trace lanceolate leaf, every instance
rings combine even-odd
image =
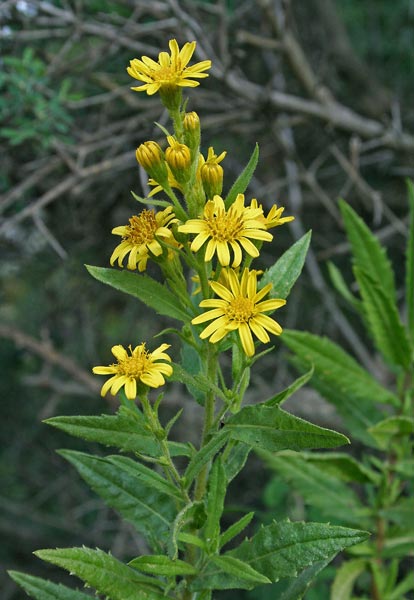
[[[160,314],[166,316],[185,322],[190,321],[190,316],[185,310],[181,308],[176,296],[166,287],[145,274],[138,274],[131,271],[97,267],[85,265],[89,272],[94,278],[123,292],[132,295]]]
[[[335,383],[329,370],[315,373],[312,379],[312,386],[328,401],[335,406],[336,411],[341,415],[348,430],[351,434],[353,439],[359,439],[365,444],[371,447],[377,448],[377,444],[375,440],[367,431],[368,428],[383,418],[383,414],[376,405],[374,398],[369,397],[363,398],[359,398],[355,396],[335,385]],[[308,362],[297,355],[289,359],[297,367],[299,371],[305,371],[309,364]]]
[[[213,556],[212,559],[213,564],[229,575],[235,578],[250,582],[255,585],[271,583],[271,580],[254,569],[248,564],[232,556],[226,555],[219,556]]]
[[[239,558],[273,581],[283,577],[294,577],[304,568],[333,556],[345,548],[361,542],[369,536],[367,532],[324,524],[283,521],[279,523],[275,522],[268,526],[261,528],[253,538],[246,540],[237,548],[225,554]]]
[[[228,431],[223,429],[213,437],[191,460],[185,472],[184,477],[187,487],[189,487],[194,479],[207,462],[208,462],[213,458],[226,442],[228,438]]]
[[[349,443],[348,439],[343,435],[331,430],[319,427],[290,414],[277,407],[270,407],[262,405],[247,406],[228,420],[223,430],[230,432],[231,437],[253,447],[275,452],[286,449],[322,448],[329,448]]]
[[[347,202],[339,201],[340,208],[349,241],[351,245],[353,262],[357,268],[370,274],[371,278],[380,286],[384,294],[388,296],[395,301],[395,287],[393,269],[387,257],[385,249],[381,246],[378,240],[363,221],[350,206]]]
[[[222,558],[232,557],[242,561],[273,582],[285,577],[295,577],[304,569],[321,561],[330,560],[340,551],[367,538],[368,533],[356,530],[316,523],[309,523],[284,521],[280,523],[275,522],[266,527],[262,527],[256,535],[246,540],[235,549],[222,555]],[[229,573],[227,577],[223,577],[222,569],[210,564],[192,584],[192,589],[227,589],[235,587],[250,589],[256,584],[242,581],[240,577]]]
[[[273,298],[279,298],[286,299],[302,270],[305,261],[311,238],[311,231],[309,231],[286,251],[273,266],[266,270],[260,280],[259,288],[269,283],[273,283],[269,296]]]
[[[356,310],[360,312],[362,308],[362,304],[359,299],[355,297],[349,289],[343,277],[341,272],[332,262],[328,262],[328,267],[329,275],[331,279],[333,285],[339,294]]]
[[[369,429],[369,433],[376,439],[378,444],[382,449],[386,449],[390,443],[391,440],[403,436],[412,436],[414,433],[414,417],[402,416],[395,416],[389,417],[376,424]]]
[[[78,471],[81,476],[96,493],[111,507],[120,512],[123,517],[134,525],[137,530],[160,543],[164,540],[177,511],[174,499],[170,496],[149,485],[143,479],[131,474],[128,469],[124,468],[121,463],[115,465],[109,458],[101,458],[78,452],[65,450],[60,452]]]
[[[208,547],[214,552],[218,549],[220,529],[220,521],[224,507],[224,503],[227,487],[226,477],[224,467],[219,455],[214,462],[209,475],[209,485],[207,497],[207,518],[204,530],[204,536]]]
[[[231,540],[245,529],[251,521],[254,515],[254,511],[244,515],[244,516],[228,528],[225,532],[221,534],[220,539],[220,548],[227,544]]]
[[[370,276],[362,270],[355,268],[354,271],[358,282],[363,303],[364,312],[375,343],[378,349],[389,363],[408,369],[411,362],[411,347],[404,328],[400,320],[396,304]]]
[[[83,593],[77,590],[73,590],[61,584],[56,584],[50,581],[26,574],[13,571],[8,571],[9,575],[17,584],[21,586],[30,597],[36,600],[91,600],[91,596]]]
[[[412,342],[414,345],[414,185],[412,181],[407,180],[409,207],[409,232],[406,255],[406,294],[407,316],[409,333]]]
[[[287,451],[277,454],[259,453],[269,467],[275,470],[278,474],[303,496],[305,503],[319,508],[323,514],[340,522],[353,526],[369,526],[369,523],[365,523],[361,515],[362,506],[357,496],[349,486],[324,471],[324,465],[319,466],[306,461],[301,454]]]
[[[82,548],[72,548],[39,550],[35,552],[36,556],[46,561],[61,567],[80,578],[90,586],[96,589],[98,593],[109,596],[113,600],[134,600],[138,597],[143,600],[161,600],[166,598],[158,587],[163,585],[159,580],[140,574],[134,569],[122,563],[112,556],[98,549],[94,550],[84,547]]]
[[[137,570],[156,575],[174,577],[182,575],[192,575],[197,574],[197,569],[192,565],[179,559],[173,560],[164,555],[150,555],[148,556],[141,556],[132,560],[128,564]]]
[[[330,600],[350,600],[352,595],[352,591],[356,580],[361,573],[367,568],[367,561],[364,559],[354,559],[343,563],[337,572],[331,590]]]
[[[235,181],[229,192],[225,201],[226,208],[229,208],[234,202],[236,198],[239,193],[244,193],[248,186],[252,177],[258,162],[259,154],[259,147],[257,143],[255,148],[250,158],[248,163],[245,168]]]
[[[119,448],[125,452],[130,452],[148,455],[152,457],[159,457],[161,452],[159,444],[150,431],[146,427],[143,419],[137,412],[121,405],[116,415],[86,416],[65,416],[55,417],[45,420],[46,423],[66,432],[71,435],[90,441]],[[182,455],[191,456],[190,448],[185,444],[169,442],[169,449],[172,456]]]
[[[338,392],[368,403],[380,402],[399,406],[399,400],[395,395],[383,387],[346,352],[335,343],[324,337],[320,337],[306,332],[285,329],[281,336],[281,340],[305,362],[314,366],[315,374],[331,388],[333,393]]]
[[[310,370],[300,377],[293,382],[290,386],[278,393],[264,403],[268,406],[272,406],[281,405],[292,395],[312,378],[314,371],[313,365]]]
[[[317,562],[309,567],[305,568],[292,582],[286,590],[280,596],[279,600],[301,600],[317,575],[334,559],[334,555],[322,561]]]

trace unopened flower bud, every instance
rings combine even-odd
[[[223,184],[223,176],[224,172],[223,169],[219,163],[223,160],[226,155],[225,151],[218,156],[214,153],[213,147],[210,147],[208,151],[208,155],[207,159],[201,167],[200,172],[202,183],[208,199],[212,198],[216,195],[221,195]]]
[[[156,180],[162,187],[168,180],[168,174],[167,167],[162,149],[155,141],[147,141],[140,145],[136,150],[136,158],[138,162],[152,178]]]
[[[187,182],[190,176],[191,160],[191,155],[190,148],[186,145],[179,142],[172,136],[168,136],[167,139],[169,146],[165,152],[166,161],[178,183],[182,184]]]
[[[194,111],[185,114],[183,119],[184,139],[186,143],[194,153],[198,150],[200,143],[200,120],[198,114]]]

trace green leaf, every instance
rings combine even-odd
[[[235,549],[220,556],[220,558],[231,557],[242,561],[273,582],[285,577],[296,577],[300,571],[310,566],[325,560],[330,560],[340,551],[367,538],[369,534],[365,532],[323,524],[284,521],[279,523],[273,522],[270,526],[262,527],[251,539],[247,539]],[[242,587],[250,590],[254,585],[247,582],[242,586],[242,582],[239,577],[230,575],[224,578],[221,571],[216,568],[211,564],[202,572],[192,585],[192,589],[228,589],[232,587]]]
[[[377,348],[388,362],[394,365],[399,365],[406,370],[410,367],[411,361],[411,347],[405,330],[401,322],[395,302],[388,295],[384,293],[383,288],[379,286],[371,276],[356,267],[354,269],[363,302],[364,314],[373,337],[375,344]]]
[[[184,478],[187,488],[189,487],[194,479],[198,474],[205,464],[207,464],[223,446],[226,442],[228,438],[228,430],[222,429],[202,448],[197,453],[191,460],[184,474]]]
[[[219,544],[220,526],[220,521],[224,508],[224,501],[227,489],[227,482],[224,467],[220,456],[218,456],[214,462],[209,475],[209,483],[207,497],[207,518],[204,530],[204,536],[207,546],[212,552],[216,552]]]
[[[406,497],[401,499],[392,506],[385,509],[379,510],[379,515],[384,518],[400,526],[401,527],[409,529],[413,521],[414,509],[414,498],[410,497]]]
[[[414,418],[405,416],[392,416],[394,417],[389,417],[376,424],[369,429],[370,434],[376,439],[378,444],[381,449],[387,449],[392,439],[396,437],[407,436],[414,434]]]
[[[306,332],[285,329],[281,336],[281,340],[306,363],[314,366],[315,374],[327,384],[332,390],[332,395],[338,393],[352,397],[363,403],[373,403],[377,402],[399,406],[399,399],[388,390],[382,386],[347,353],[338,345],[326,338],[317,336]]]
[[[229,419],[222,430],[230,432],[231,437],[253,447],[275,452],[286,449],[322,448],[335,447],[349,442],[348,438],[334,431],[317,426],[285,412],[277,406],[271,407],[260,404],[245,407]]]
[[[251,446],[234,440],[231,440],[229,443],[230,448],[231,448],[227,456],[224,466],[228,483],[234,479],[243,468],[246,463],[248,457],[251,450]]]
[[[302,453],[301,455],[304,460],[321,468],[324,472],[344,481],[362,483],[378,483],[378,477],[377,473],[366,467],[348,454],[331,452],[327,453],[321,453],[314,452],[310,453]]]
[[[367,567],[367,561],[364,559],[354,559],[343,563],[338,569],[331,589],[330,600],[351,600],[352,592],[355,582],[359,575],[365,571]]]
[[[173,560],[164,555],[149,555],[147,556],[141,556],[130,561],[128,565],[140,571],[156,575],[172,577],[187,575],[195,575],[199,571],[192,565],[179,559]]]
[[[414,185],[411,180],[407,180],[409,211],[409,234],[407,243],[406,258],[406,298],[407,312],[408,330],[412,342],[414,345]]]
[[[362,305],[361,301],[352,294],[347,285],[343,277],[341,272],[332,262],[328,262],[328,269],[330,278],[333,285],[336,290],[353,308],[359,312],[362,310]]]
[[[83,547],[79,548],[48,549],[36,551],[35,555],[44,560],[65,569],[75,575],[94,588],[101,594],[107,595],[113,600],[136,600],[139,594],[140,600],[161,600],[166,597],[156,588],[163,585],[160,581],[140,574],[135,570],[122,563],[112,556],[98,549],[94,550]]]
[[[272,298],[279,298],[286,299],[288,296],[294,284],[301,273],[305,261],[311,238],[311,231],[310,231],[292,245],[278,260],[273,266],[266,270],[260,280],[259,287],[261,288],[271,282],[272,288],[269,295]]]
[[[225,573],[243,581],[250,582],[255,585],[268,584],[272,582],[268,578],[257,571],[248,564],[232,556],[226,555],[219,556],[210,557],[213,564]],[[234,584],[230,587],[235,587]]]
[[[409,556],[414,556],[414,530],[406,528],[404,530],[400,530],[387,534],[382,551],[382,557],[387,558],[406,558]]]
[[[297,379],[289,386],[265,402],[265,405],[270,407],[278,405],[282,405],[285,401],[312,378],[314,371],[313,365],[308,372],[301,376]]]
[[[402,581],[391,590],[387,596],[387,600],[401,600],[407,592],[414,590],[414,572],[411,571]]]
[[[364,222],[350,206],[349,204],[342,200],[339,203],[347,234],[352,250],[353,263],[358,269],[370,274],[371,278],[375,281],[382,290],[384,294],[395,301],[396,296],[395,291],[394,274],[390,263],[386,255],[386,251],[380,244],[377,238],[370,230]]]
[[[13,580],[24,589],[29,596],[37,600],[91,600],[91,596],[83,593],[77,590],[73,590],[61,584],[56,584],[44,579],[15,571],[8,571],[8,573]]]
[[[349,432],[351,432],[353,439],[359,439],[366,445],[377,449],[377,444],[375,440],[367,431],[368,428],[383,418],[383,413],[378,409],[374,399],[368,396],[363,400],[348,393],[335,386],[335,382],[331,376],[330,371],[326,370],[314,375],[312,379],[312,386],[329,402],[334,405],[337,412],[342,418]],[[296,355],[289,359],[301,373],[309,367],[309,363]]]
[[[239,193],[244,193],[248,186],[252,177],[258,162],[259,154],[259,147],[257,142],[255,148],[250,158],[248,163],[245,168],[235,181],[229,192],[225,201],[225,205],[227,209],[233,204],[236,198]]]
[[[159,457],[161,453],[160,445],[153,435],[146,427],[142,415],[137,411],[121,406],[116,415],[86,416],[61,416],[48,419],[44,422],[69,434],[90,441],[119,448],[123,451],[147,455],[153,457]],[[188,445],[174,442],[168,442],[170,452],[172,456],[191,456],[191,451]]]
[[[221,548],[228,543],[248,526],[252,519],[255,513],[254,512],[250,512],[245,515],[229,527],[225,532],[220,535],[219,546]]]
[[[180,382],[184,383],[192,396],[200,405],[204,405],[206,391],[199,386],[194,378],[198,374],[202,372],[202,366],[200,356],[194,347],[183,341],[181,349],[181,365],[177,371],[177,365],[174,365],[173,377],[177,377]]]
[[[265,463],[273,469],[298,492],[302,495],[307,505],[318,507],[324,515],[354,526],[370,526],[363,519],[361,515],[363,507],[354,491],[348,486],[324,470],[324,465],[320,466],[310,463],[300,454],[287,451],[276,454],[259,452]]]
[[[120,512],[123,517],[134,525],[136,529],[153,540],[159,543],[166,540],[166,536],[177,511],[174,500],[168,495],[151,486],[141,478],[134,475],[120,463],[115,465],[110,458],[101,458],[79,452],[65,450],[58,452],[72,464],[90,487],[111,507]]]
[[[319,561],[309,567],[305,568],[292,582],[287,589],[283,592],[278,600],[298,600],[302,599],[317,575],[333,560],[334,556],[333,556],[321,561]]]
[[[239,547],[225,554],[239,558],[270,579],[275,582],[280,578],[297,576],[298,572],[315,563],[332,557],[345,548],[361,542],[369,536],[368,532],[324,524],[283,521],[278,523],[274,522],[270,525],[263,527],[250,539],[245,540]]]
[[[94,278],[123,292],[132,295],[154,310],[159,314],[173,318],[187,323],[190,319],[190,315],[181,307],[176,297],[166,286],[159,283],[150,277],[144,274],[138,274],[131,271],[97,267],[86,265],[87,270]]]

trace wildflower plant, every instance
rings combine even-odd
[[[227,488],[244,466],[251,449],[272,452],[335,447],[349,443],[344,435],[297,418],[280,408],[285,400],[308,379],[310,373],[269,398],[247,406],[243,402],[253,365],[273,348],[264,346],[282,333],[283,311],[277,321],[272,314],[283,306],[303,266],[311,236],[308,232],[264,272],[251,263],[260,258],[261,245],[273,243],[274,237],[270,230],[294,218],[282,217],[283,207],[272,206],[267,215],[256,199],[249,199],[246,191],[258,160],[258,147],[230,189],[223,194],[225,152],[209,148],[206,156],[202,155],[200,117],[194,112],[185,112],[182,92],[186,86],[196,87],[211,66],[208,59],[189,67],[196,42],[186,43],[182,49],[171,39],[170,54],[161,51],[157,62],[146,56],[132,60],[127,72],[142,84],[131,89],[149,94],[158,93],[171,118],[171,130],[163,130],[165,141],[146,140],[136,151],[137,161],[147,173],[153,189],[148,198],[133,197],[145,207],[111,232],[121,238],[109,261],[115,268],[87,267],[94,278],[132,296],[172,322],[172,327],[158,334],[170,341],[157,344],[131,338],[129,349],[117,344],[111,349],[116,362],[92,368],[95,375],[107,377],[100,393],[118,396],[121,405],[115,415],[54,417],[46,422],[70,434],[120,450],[121,454],[102,457],[68,450],[60,452],[102,499],[146,538],[149,554],[130,556],[127,564],[105,551],[88,547],[38,550],[36,556],[69,571],[102,596],[111,600],[156,599],[209,600],[214,590],[248,589],[299,576],[283,598],[300,598],[315,575],[343,549],[366,540],[368,532],[324,523],[274,522],[254,532],[252,511],[243,513],[224,529],[222,521]],[[11,576],[35,599],[88,599],[86,593],[14,571]],[[190,401],[202,406],[204,418],[198,444],[171,440],[171,430]],[[170,380],[185,385],[189,393],[178,413],[167,424],[160,422],[160,403],[168,403],[168,392],[158,392]],[[161,281],[147,273],[148,261],[158,265]],[[250,536],[241,541],[239,535],[249,526]],[[226,367],[225,355],[231,355],[231,368]]]

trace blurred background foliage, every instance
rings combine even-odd
[[[4,375],[0,380],[3,413],[1,433],[0,559],[3,566],[53,578],[53,569],[32,558],[31,552],[41,546],[97,545],[121,556],[137,555],[143,542],[93,495],[54,451],[58,447],[84,448],[83,444],[41,424],[41,419],[58,414],[94,414],[113,409],[110,401],[99,399],[99,385],[90,374],[91,366],[107,362],[111,345],[138,343],[169,325],[134,303],[89,278],[84,263],[106,266],[115,243],[110,232],[137,211],[130,189],[143,196],[149,189],[135,161],[134,150],[142,141],[158,138],[154,121],[166,123],[159,100],[131,92],[126,66],[131,58],[157,54],[173,36],[180,42],[197,39],[197,59],[212,58],[212,75],[197,89],[189,91],[189,108],[201,114],[204,154],[210,144],[218,152],[229,150],[225,162],[225,189],[231,185],[258,141],[262,155],[248,195],[268,206],[277,201],[297,220],[278,231],[271,248],[264,249],[263,260],[269,264],[310,227],[314,232],[309,262],[280,320],[286,327],[306,329],[339,341],[381,379],[382,367],[353,315],[341,312],[343,302],[331,292],[326,263],[329,258],[342,270],[349,260],[337,204],[339,196],[348,200],[379,235],[395,263],[399,287],[403,282],[403,251],[407,234],[405,177],[414,177],[414,102],[413,47],[414,4],[412,0],[215,0],[194,2],[189,0],[82,0],[28,1],[4,0],[0,5],[0,248],[1,254],[0,357]],[[234,482],[230,495],[235,509],[257,507],[264,522],[285,516],[289,505],[291,518],[324,518],[306,512],[301,499],[268,474],[253,457],[246,473]],[[258,400],[287,384],[293,376],[279,343],[277,353],[257,366],[251,397]],[[339,417],[313,391],[305,390],[288,408],[323,425],[341,428]],[[197,408],[188,403],[176,435],[197,429]],[[168,413],[187,400],[182,387],[172,387],[164,410]],[[3,600],[16,600],[23,594],[1,573],[0,586]],[[306,595],[311,600],[328,598],[325,570],[317,587]],[[278,587],[243,595],[247,598],[274,598]]]

